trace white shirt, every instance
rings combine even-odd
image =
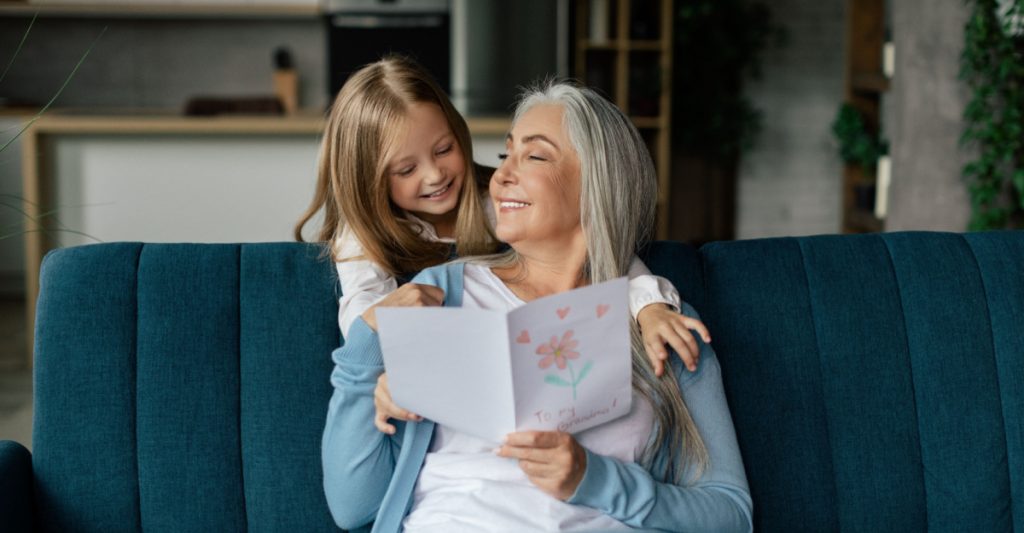
[[[339,326],[342,333],[346,336],[352,323],[368,309],[397,288],[396,280],[375,263],[364,258],[364,248],[347,225],[337,243],[339,255],[342,259],[336,265],[342,288],[342,295],[339,300]],[[638,257],[634,257],[628,273],[629,283],[630,310],[634,319],[645,306],[656,303],[663,303],[679,311],[681,304],[681,299],[675,287],[666,279],[653,275]],[[407,217],[416,224],[422,238],[429,241],[453,243],[455,239],[438,237],[433,225],[407,212]],[[483,202],[489,223],[494,227],[495,217],[492,202],[488,200]]]
[[[438,424],[415,488],[413,505],[402,526],[408,532],[550,531],[577,530],[629,530],[627,526],[595,509],[563,502],[545,493],[531,483],[514,459],[499,457],[492,452],[499,445]],[[613,457],[625,462],[635,462],[648,442],[653,426],[653,411],[646,401],[634,393],[631,411],[626,416],[576,434],[577,441],[592,452]],[[464,275],[463,307],[499,310],[508,310],[525,304],[486,267],[467,263]]]

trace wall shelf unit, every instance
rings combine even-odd
[[[574,0],[576,30],[574,76],[587,85],[601,92],[628,114],[646,141],[656,167],[659,188],[656,230],[656,238],[666,238],[668,233],[668,203],[670,182],[671,88],[672,78],[673,0]]]
[[[883,72],[883,49],[885,41],[885,0],[846,0],[846,53],[844,91],[845,102],[851,105],[860,112],[870,133],[877,137],[881,126],[881,102],[883,94],[889,89],[890,80]],[[844,164],[842,181],[842,213],[841,228],[843,233],[868,233],[884,231],[884,220],[875,217],[873,205],[877,183],[876,176],[856,165]]]
[[[124,1],[116,3],[52,2],[35,3],[20,1],[0,0],[0,16],[11,16],[70,17],[141,18],[313,18],[321,15],[320,5],[316,3],[283,2],[279,3],[261,2],[247,2],[240,0],[236,3],[222,2],[215,3],[145,2],[134,2]]]

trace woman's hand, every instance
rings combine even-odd
[[[699,346],[690,330],[697,330],[705,343],[711,343],[711,337],[706,327],[700,320],[686,316],[673,310],[664,304],[652,304],[643,308],[637,316],[645,348],[656,374],[659,378],[663,373],[668,354],[665,344],[669,344],[677,352],[687,369],[692,372],[696,370],[699,359]]]
[[[375,332],[377,328],[375,312],[377,307],[414,307],[437,306],[442,305],[444,298],[444,291],[437,287],[429,285],[407,283],[385,297],[362,314],[364,320]]]
[[[388,419],[396,419],[408,421],[421,421],[422,417],[399,407],[392,400],[387,385],[387,380],[386,373],[382,373],[378,378],[374,393],[374,404],[376,409],[376,413],[374,419],[374,424],[378,430],[386,434],[391,435],[395,434],[396,429],[393,425],[388,423]]]
[[[519,466],[533,484],[546,493],[564,502],[574,494],[586,471],[586,452],[571,434],[560,432],[526,431],[513,433],[507,436],[504,444],[496,450],[496,454],[503,457],[515,458],[519,460]]]

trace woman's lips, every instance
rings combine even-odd
[[[517,200],[504,199],[500,199],[496,201],[501,212],[513,211],[525,208],[531,205],[530,203]]]

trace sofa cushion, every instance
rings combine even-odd
[[[888,530],[1009,531],[1024,507],[1021,423],[1024,375],[1024,276],[1019,265],[1024,261],[1024,241],[1018,232],[966,235],[918,233],[773,239],[711,244],[701,249],[709,298],[702,312],[713,334],[755,504],[755,527],[765,531]]]
[[[205,531],[330,531],[336,529],[327,511],[320,471],[319,441],[330,391],[330,351],[338,346],[336,278],[331,264],[320,259],[320,247],[299,244],[179,245],[118,243],[71,248],[50,254],[44,264],[36,341],[36,406],[34,466],[41,526],[47,530],[131,531],[145,529]]]

